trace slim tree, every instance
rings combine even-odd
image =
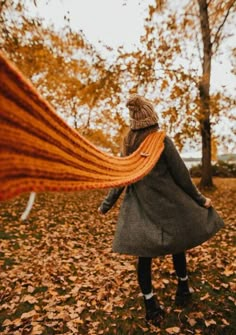
[[[211,167],[211,125],[210,118],[211,114],[210,107],[210,90],[211,68],[212,57],[213,55],[212,49],[214,46],[216,50],[219,44],[220,34],[226,21],[231,9],[232,9],[236,2],[234,1],[229,1],[225,12],[222,16],[222,22],[217,29],[215,34],[211,32],[209,21],[209,11],[208,6],[211,1],[203,0],[198,0],[199,11],[201,31],[202,40],[203,46],[202,69],[202,75],[200,79],[199,85],[200,107],[200,129],[202,140],[202,176],[200,184],[203,187],[212,187],[213,185]]]
[[[211,130],[212,114],[215,120],[220,117],[221,109],[226,108],[225,101],[229,101],[227,106],[229,110],[233,99],[228,99],[226,92],[214,94],[213,104],[209,96],[213,95],[210,89],[212,60],[219,51],[221,45],[230,35],[229,29],[224,29],[227,23],[229,28],[234,15],[232,10],[236,3],[236,0],[228,0],[223,2],[219,0],[190,0],[184,3],[180,1],[178,7],[170,1],[156,0],[154,4],[150,6],[145,25],[145,34],[141,39],[141,46],[137,51],[127,55],[128,65],[128,70],[133,74],[131,90],[155,97],[157,103],[161,103],[161,114],[164,119],[163,123],[175,138],[180,147],[186,139],[201,137],[202,147],[202,175],[200,187],[212,187],[211,154]]]
[[[200,108],[200,129],[202,140],[202,171],[201,186],[205,186],[212,187],[213,185],[211,169],[211,135],[210,112],[210,84],[211,70],[212,50],[211,33],[209,25],[208,9],[207,0],[198,0],[199,8],[201,30],[203,45],[202,73],[202,75],[199,84]]]

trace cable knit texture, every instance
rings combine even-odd
[[[88,189],[107,188],[130,184],[144,177],[154,166],[158,160],[164,148],[165,133],[161,131],[150,134],[135,152],[130,156],[121,158],[106,154],[99,150],[91,143],[64,122],[56,113],[51,105],[44,100],[33,86],[7,58],[0,51],[0,120],[1,124],[0,131],[0,200],[5,200],[24,192],[33,191],[37,192],[46,191],[74,191]]]
[[[128,107],[129,111],[130,123],[130,127],[132,130],[136,130],[141,129],[152,126],[158,124],[158,118],[153,106],[153,104],[145,98],[141,96],[137,95],[132,95],[128,100],[126,106]]]

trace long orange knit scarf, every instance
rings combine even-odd
[[[74,191],[86,189],[107,188],[131,184],[146,175],[154,166],[163,151],[165,133],[161,131],[150,134],[133,154],[127,157],[114,157],[101,151],[65,123],[56,113],[52,106],[44,100],[33,86],[5,56],[0,51],[0,186],[0,200],[5,200],[24,192],[33,191],[37,192],[44,191]]]

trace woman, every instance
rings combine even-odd
[[[127,187],[120,211],[113,244],[113,252],[138,256],[137,271],[138,282],[143,295],[146,311],[146,320],[154,325],[158,326],[164,316],[164,311],[153,294],[151,276],[151,268],[152,258],[163,255],[172,254],[174,267],[178,280],[175,303],[184,306],[191,298],[191,292],[188,285],[188,280],[185,251],[198,245],[209,239],[224,225],[222,220],[211,206],[211,199],[204,197],[198,190],[192,182],[188,171],[184,163],[170,138],[166,136],[164,142],[164,149],[160,158],[151,172],[141,180]],[[158,119],[152,104],[143,97],[136,95],[129,99],[126,105],[129,109],[130,123],[130,129],[124,140],[123,155],[129,155],[136,150],[141,143],[150,133],[158,131]],[[100,213],[105,214],[115,203],[125,187],[111,189],[99,209]]]

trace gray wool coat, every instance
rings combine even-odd
[[[166,136],[164,142],[165,146],[160,158],[151,172],[139,181],[125,188],[124,187],[111,189],[99,208],[104,214],[114,205],[124,189],[125,189],[125,195],[120,210],[113,243],[113,251],[126,254],[147,257],[156,257],[162,255],[178,253],[194,247],[203,243],[216,234],[224,224],[222,220],[213,207],[206,209],[203,205],[206,199],[199,191],[191,180],[189,172],[170,138]]]

